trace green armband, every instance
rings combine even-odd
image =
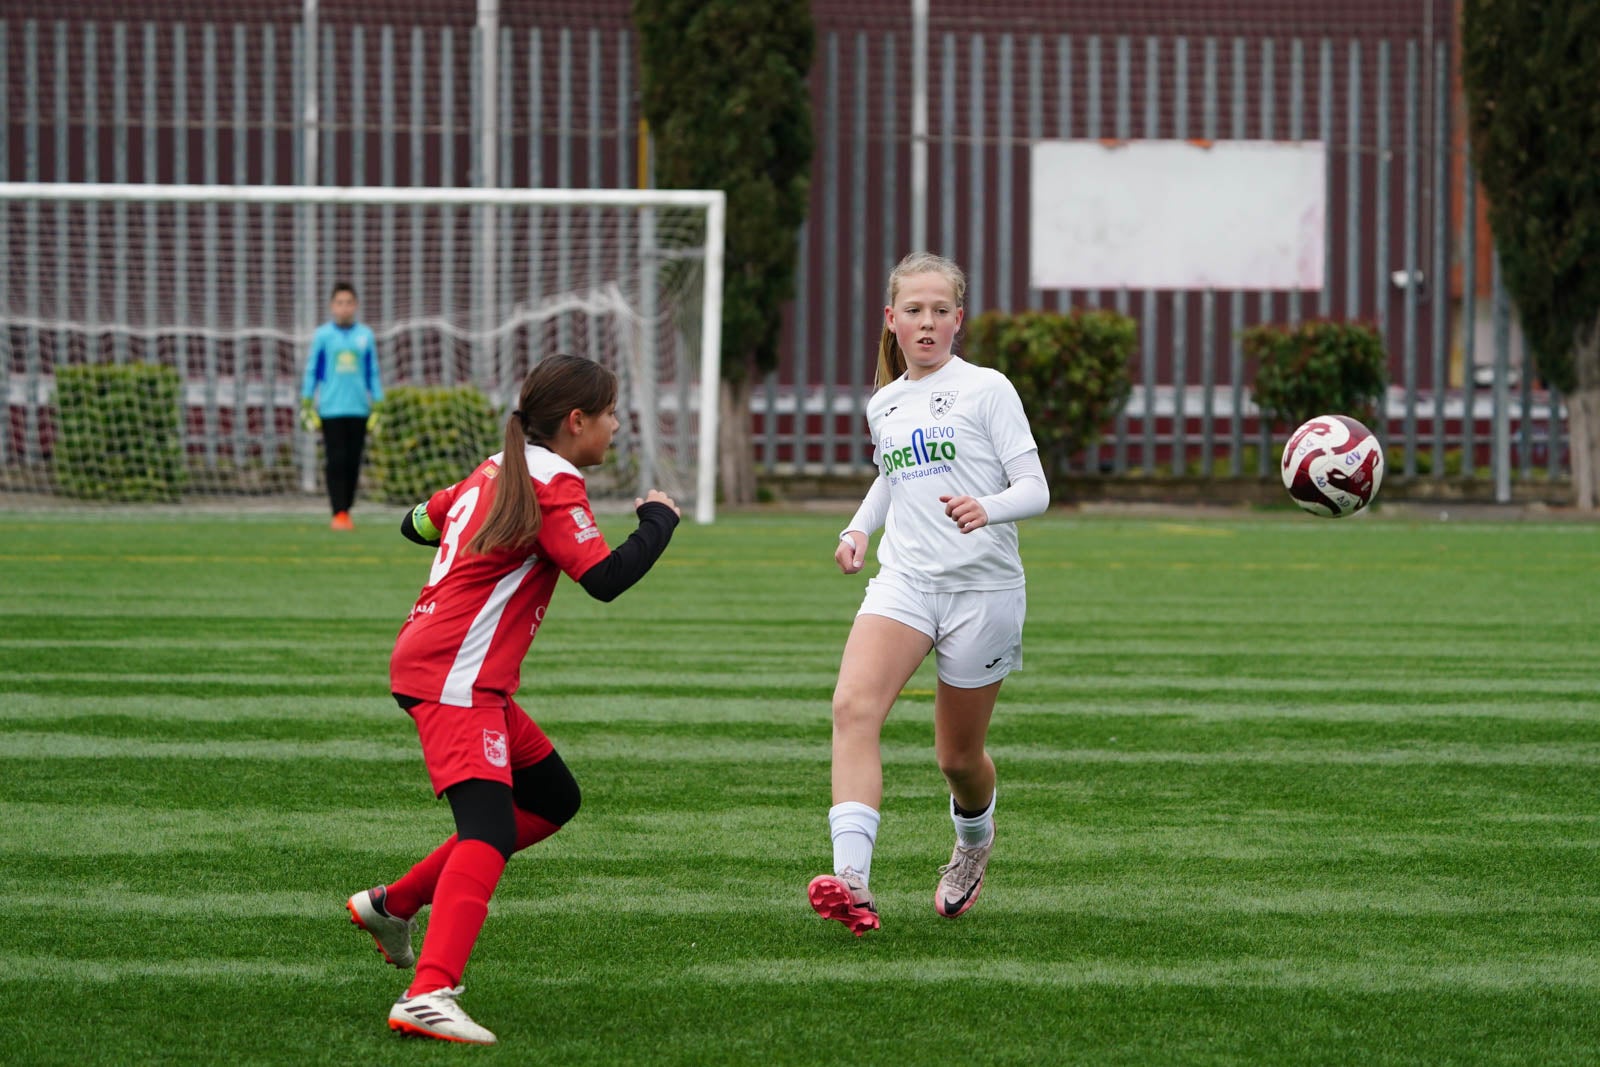
[[[440,538],[441,533],[434,525],[429,517],[426,502],[415,505],[412,514],[412,521],[414,529],[426,540],[432,541]]]

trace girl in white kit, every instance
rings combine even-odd
[[[934,901],[936,912],[951,919],[966,912],[979,896],[994,840],[995,768],[984,747],[987,731],[1004,676],[1021,664],[1026,592],[1015,521],[1044,512],[1050,493],[1017,391],[1001,373],[968,363],[952,351],[964,317],[965,274],[949,259],[923,252],[910,254],[891,271],[878,364],[877,387],[866,412],[879,474],[840,539],[834,558],[845,575],[861,572],[872,531],[886,527],[878,549],[879,573],[870,580],[844,649],[833,700],[831,829],[835,870],[811,880],[807,897],[820,916],[842,922],[858,936],[880,924],[869,880],[883,790],[879,737],[894,701],[931,649],[936,652],[935,745],[937,762],[950,790],[956,847],[941,870]]]

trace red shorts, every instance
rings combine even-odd
[[[473,778],[511,784],[513,771],[536,763],[553,753],[553,746],[540,727],[514,701],[507,699],[503,704],[463,707],[421,701],[408,710],[416,725],[428,773],[436,796],[454,784]]]

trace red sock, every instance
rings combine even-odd
[[[400,879],[387,885],[386,910],[394,917],[408,919],[433,901],[439,877],[456,842],[456,836],[452,835]],[[554,834],[561,827],[541,817],[516,808],[517,839],[515,849],[520,851]]]
[[[400,879],[386,886],[387,895],[385,905],[389,914],[398,918],[408,919],[433,900],[437,882],[458,839],[452,835]]]
[[[516,850],[520,851],[554,834],[560,827],[550,821],[521,809],[516,809],[515,814],[517,833]]]
[[[506,860],[497,849],[483,841],[470,839],[456,842],[439,877],[432,912],[414,978],[407,996],[458,986],[466,964],[487,914],[488,903],[505,867]]]

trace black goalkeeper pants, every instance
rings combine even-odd
[[[325,418],[322,422],[325,454],[325,478],[332,514],[349,511],[355,498],[366,435],[366,418],[362,416]]]

